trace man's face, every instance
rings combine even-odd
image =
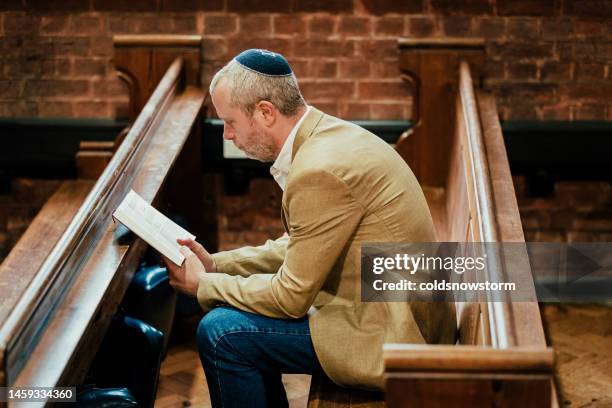
[[[224,139],[232,141],[236,147],[245,152],[248,157],[264,162],[271,162],[275,160],[276,156],[276,147],[271,136],[266,131],[254,118],[248,116],[238,108],[230,105],[230,93],[228,88],[225,84],[225,80],[221,79],[215,88],[212,96],[212,100],[219,117],[224,123]]]

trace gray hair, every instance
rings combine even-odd
[[[254,113],[256,104],[262,100],[269,101],[285,116],[294,116],[300,107],[304,106],[305,102],[298,85],[297,79],[293,73],[288,76],[272,76],[259,73],[246,68],[236,61],[232,60],[215,74],[209,86],[209,91],[211,95],[221,79],[226,79],[230,92],[230,103],[249,115]]]

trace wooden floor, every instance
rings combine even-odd
[[[195,340],[184,344],[172,346],[169,350],[168,355],[162,364],[157,396],[155,408],[185,407],[189,406],[196,407],[211,407],[206,381],[197,351]],[[284,375],[283,380],[291,408],[306,408],[310,379],[309,375]]]
[[[560,399],[560,407],[612,407],[612,308],[600,305],[570,305],[548,304],[542,307],[549,344],[555,349],[556,359],[556,378]]]

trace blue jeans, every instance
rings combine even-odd
[[[281,379],[281,373],[294,373],[310,374],[322,372],[312,344],[307,317],[293,320],[276,319],[242,311],[232,307],[223,306],[215,308],[204,316],[199,325],[197,335],[200,358],[205,372],[212,404],[214,408],[246,407],[271,407],[280,408],[288,406],[287,397]]]

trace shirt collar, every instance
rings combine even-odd
[[[298,130],[312,107],[307,106],[305,112],[292,129],[284,143],[282,148],[278,156],[270,169],[271,174],[279,186],[284,191],[288,174],[291,166],[293,144]]]

